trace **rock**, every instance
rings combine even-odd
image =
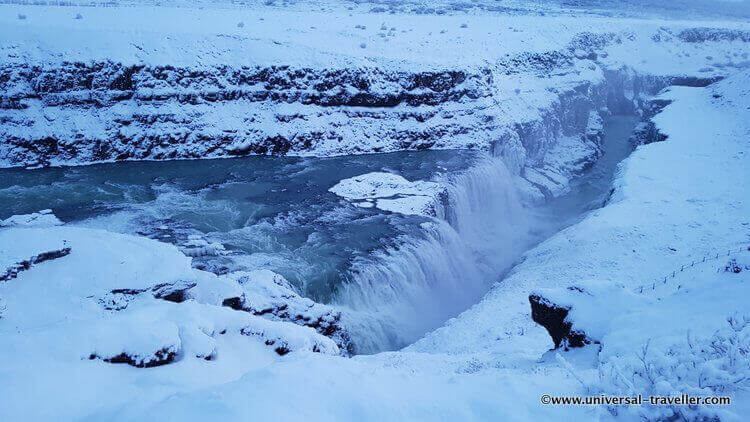
[[[65,248],[43,252],[36,255],[30,258],[13,264],[8,267],[2,272],[0,272],[0,282],[16,278],[20,272],[31,269],[33,265],[39,264],[43,262],[61,258],[71,253],[71,247],[65,247]]]
[[[582,347],[592,342],[583,331],[573,330],[571,322],[567,320],[570,309],[569,307],[558,306],[546,299],[538,295],[533,294],[529,296],[529,301],[531,305],[532,319],[546,329],[552,338],[556,349],[561,347],[566,350],[571,347]]]
[[[149,291],[154,298],[176,303],[181,303],[190,298],[189,290],[196,286],[197,282],[181,281],[171,283],[163,283],[152,286],[154,287],[136,289],[128,288],[114,289],[98,299],[99,303],[104,309],[118,311],[125,309],[131,301],[135,300],[140,295]]]
[[[441,200],[446,194],[446,188],[438,183],[427,181],[410,181],[396,174],[380,172],[373,172],[342,180],[328,190],[358,206],[367,208],[376,207],[383,210],[409,215],[437,216],[441,207]]]
[[[320,334],[333,340],[344,355],[351,355],[355,352],[351,337],[341,321],[341,312],[326,305],[317,303],[296,293],[293,287],[284,277],[269,270],[254,270],[256,271],[231,273],[227,276],[237,281],[241,286],[244,293],[241,297],[231,297],[224,300],[223,305],[236,310],[240,310],[275,321],[287,321],[302,326],[312,328]]]
[[[724,270],[724,272],[728,272],[732,273],[737,274],[741,273],[743,270],[743,266],[742,266],[738,263],[736,259],[732,259],[725,265]]]
[[[222,306],[225,306],[235,310],[245,310],[243,309],[244,301],[244,297],[233,297],[225,299],[222,302]]]
[[[269,332],[264,329],[259,329],[256,327],[244,327],[239,333],[245,336],[258,338],[266,345],[272,347],[279,356],[283,356],[291,352],[298,351],[304,351],[316,353],[333,354],[338,354],[338,347],[325,337],[318,335],[297,335],[286,333],[280,335]]]
[[[546,147],[558,136],[585,132],[585,115],[609,102],[605,90],[584,78],[567,83],[537,116],[510,123],[497,118],[508,113],[497,100],[504,94],[500,81],[525,72],[529,78],[550,78],[579,72],[578,63],[585,60],[593,66],[599,50],[618,40],[615,34],[581,33],[562,51],[522,52],[472,69],[396,70],[388,66],[345,68],[318,68],[279,66],[226,66],[188,67],[124,64],[111,61],[48,64],[12,63],[0,65],[0,108],[3,112],[0,136],[5,142],[0,151],[1,166],[42,166],[93,162],[97,161],[221,157],[252,154],[276,154],[335,155],[435,148],[465,148],[489,150],[511,130],[518,130],[529,165],[543,159]],[[652,95],[655,84],[628,84],[636,97],[642,92]],[[77,127],[101,127],[82,136]],[[217,249],[196,250],[186,253],[217,253]],[[523,125],[541,126],[531,132],[523,131]],[[79,125],[58,124],[74,118]]]
[[[0,220],[0,227],[46,227],[64,224],[52,212],[52,210],[46,209],[31,214],[15,215],[4,220]]]
[[[152,295],[156,298],[176,303],[180,303],[190,298],[188,291],[198,284],[195,282],[180,281],[173,283],[165,283],[159,284],[151,288]]]
[[[97,354],[92,354],[88,357],[91,360],[99,359],[109,363],[119,364],[122,363],[139,368],[150,368],[165,365],[173,362],[177,355],[176,351],[172,348],[162,348],[149,355],[143,356],[136,354],[129,354],[124,352],[113,356],[107,357],[98,356]]]

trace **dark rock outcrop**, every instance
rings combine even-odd
[[[312,328],[320,334],[333,340],[337,344],[344,355],[349,356],[355,354],[355,348],[350,335],[343,325],[341,319],[341,312],[294,294],[271,306],[258,307],[249,302],[245,296],[225,298],[221,304],[235,310],[247,312],[256,316],[261,316],[272,320],[285,321]],[[304,301],[305,305],[299,306]]]
[[[189,290],[196,286],[196,282],[179,281],[171,283],[161,283],[148,288],[135,289],[131,288],[114,289],[98,299],[99,304],[106,310],[120,311],[126,308],[130,302],[134,300],[143,293],[150,292],[154,298],[176,303],[180,303],[190,298]]]
[[[197,283],[180,281],[175,283],[165,283],[159,284],[151,288],[152,295],[156,298],[176,303],[181,303],[190,298],[188,291],[197,285]]]
[[[105,362],[116,364],[127,364],[134,367],[141,368],[150,368],[165,365],[174,362],[177,356],[177,352],[171,347],[164,347],[147,356],[141,356],[137,354],[133,354],[124,352],[111,356],[100,356],[96,354],[89,355],[89,359],[92,360],[99,359]]]
[[[20,272],[28,270],[34,265],[44,262],[60,258],[68,255],[71,251],[71,247],[66,247],[60,249],[43,252],[28,259],[17,262],[6,268],[0,275],[0,282],[7,281],[16,278]]]
[[[315,302],[308,298],[300,296],[289,282],[281,276],[270,271],[261,270],[254,272],[236,272],[228,275],[240,285],[244,293],[226,298],[222,301],[222,305],[236,310],[245,312],[271,320],[291,322],[297,325],[312,328],[319,334],[329,338],[335,342],[342,354],[349,356],[355,352],[351,336],[343,325],[341,312],[329,306]]]
[[[283,338],[278,336],[274,336],[270,335],[263,330],[256,329],[256,328],[247,327],[240,330],[240,334],[245,336],[258,338],[263,341],[266,346],[273,347],[274,351],[280,356],[283,356],[293,351],[304,350],[316,353],[324,353],[325,349],[323,345],[316,342],[314,340],[310,343],[298,348],[293,347],[290,342]]]
[[[593,342],[582,331],[574,330],[571,322],[567,320],[570,308],[559,306],[538,295],[532,294],[529,298],[532,314],[532,319],[546,329],[552,338],[556,348],[562,348],[566,350],[571,347],[582,347]]]

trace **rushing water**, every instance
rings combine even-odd
[[[537,209],[524,209],[502,160],[467,151],[425,151],[320,159],[280,157],[255,157],[215,160],[116,163],[67,168],[0,170],[0,218],[51,208],[63,222],[147,236],[184,247],[196,239],[222,245],[226,251],[208,251],[194,259],[195,265],[218,273],[241,269],[268,268],[285,276],[306,296],[342,308],[360,353],[403,347],[476,302],[529,247],[604,201],[617,163],[630,151],[626,140],[636,120],[617,117],[606,122],[605,156],[585,175],[575,182],[571,193]],[[357,207],[327,191],[340,180],[372,171],[393,171],[410,180],[436,180],[446,184],[448,193],[443,208],[444,219],[396,214],[372,208]]]

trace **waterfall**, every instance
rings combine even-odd
[[[513,178],[501,158],[484,156],[468,170],[447,180],[448,188],[443,210],[437,214],[443,216],[421,224],[422,235],[400,239],[399,245],[375,253],[354,263],[348,278],[336,295],[336,303],[346,310],[347,323],[355,338],[359,354],[404,347],[477,302],[488,289],[516,260],[531,242],[528,219],[513,184]]]

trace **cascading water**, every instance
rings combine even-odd
[[[112,163],[83,167],[28,170],[12,169],[0,171],[0,202],[6,205],[0,218],[50,208],[66,223],[139,234],[175,244],[194,257],[194,266],[219,273],[267,268],[284,276],[304,295],[318,302],[331,303],[341,308],[359,354],[395,349],[409,344],[475,303],[531,245],[604,200],[617,162],[630,151],[626,140],[637,120],[610,118],[605,129],[604,155],[583,177],[571,183],[571,194],[542,206],[525,206],[515,189],[518,176],[507,168],[502,158],[465,151],[426,151],[319,159],[256,157],[220,160]],[[342,180],[372,172],[393,172],[410,181],[434,181],[446,188],[433,218],[355,205],[328,190]],[[211,248],[190,249],[202,242]]]
[[[447,196],[442,213],[446,219],[439,218],[420,224],[424,232],[420,237],[403,239],[399,245],[376,253],[355,263],[349,272],[348,282],[343,284],[336,297],[336,302],[342,307],[350,309],[348,324],[357,342],[357,352],[364,353],[403,347],[467,308],[481,297],[487,289],[520,255],[530,245],[529,220],[513,184],[513,178],[500,157],[485,157],[470,169],[448,181]]]
[[[582,176],[572,181],[570,192],[538,206],[525,206],[514,184],[517,177],[508,170],[503,158],[486,156],[464,171],[447,180],[447,197],[440,215],[445,217],[423,224],[424,236],[405,239],[403,244],[376,254],[357,264],[336,298],[336,302],[350,310],[348,323],[353,333],[359,353],[396,349],[407,345],[477,302],[493,283],[499,281],[526,250],[547,236],[602,204],[610,187],[617,165],[633,148],[627,140],[639,119],[631,116],[611,116],[605,121],[603,146],[604,155]]]

